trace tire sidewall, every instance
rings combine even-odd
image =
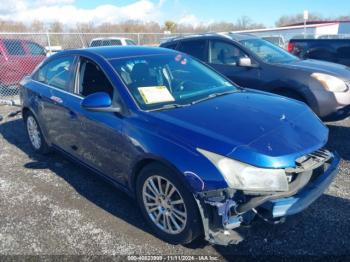
[[[197,204],[192,193],[188,191],[186,187],[182,184],[175,173],[168,168],[162,165],[158,164],[151,164],[142,169],[139,175],[136,182],[136,198],[142,213],[144,217],[148,223],[151,227],[153,232],[160,238],[172,244],[185,244],[191,242],[198,237],[201,233],[202,227],[202,223],[198,209]],[[187,218],[186,225],[183,231],[177,234],[169,234],[165,232],[158,228],[150,218],[147,212],[143,202],[142,190],[144,183],[149,177],[154,175],[161,176],[167,179],[174,185],[181,195],[185,203],[187,214]]]
[[[27,112],[24,116],[26,133],[29,140],[30,145],[33,150],[34,151],[38,153],[45,154],[49,151],[49,148],[46,142],[44,137],[39,123],[35,116],[31,112]],[[30,139],[28,129],[27,122],[29,117],[32,117],[36,123],[38,128],[40,138],[41,142],[40,147],[39,149],[35,148]]]

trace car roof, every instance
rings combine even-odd
[[[221,32],[219,33],[213,33],[195,34],[182,36],[172,37],[174,38],[169,38],[163,42],[163,44],[172,43],[170,42],[180,41],[186,39],[205,38],[227,38],[235,41],[239,41],[244,40],[258,38],[255,36],[250,34],[244,33],[225,32]]]
[[[25,39],[21,39],[5,38],[0,38],[0,41],[3,42],[15,42],[30,43],[34,43],[38,44],[37,42],[30,40]]]
[[[87,48],[77,49],[66,50],[59,52],[60,55],[69,54],[76,54],[87,55],[91,54],[98,55],[102,57],[107,60],[122,58],[151,55],[172,54],[177,53],[176,51],[169,49],[157,47],[133,46],[105,46],[101,47],[91,47]]]
[[[227,34],[232,40],[237,41],[238,41],[238,42],[243,40],[254,39],[259,38],[251,34],[247,33],[235,33],[231,32]]]

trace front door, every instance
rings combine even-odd
[[[74,108],[71,109],[81,124],[81,128],[73,130],[78,138],[72,146],[75,148],[77,156],[83,161],[92,167],[122,184],[128,184],[125,175],[126,162],[123,152],[123,145],[124,137],[122,132],[123,120],[122,116],[112,112],[93,112],[83,109],[80,105],[83,98],[96,92],[104,92],[110,95],[114,103],[119,100],[118,93],[99,66],[91,60],[86,58],[81,58],[79,65],[78,74],[75,92],[77,96]]]
[[[248,55],[245,53],[238,47],[232,43],[221,40],[210,40],[209,45],[209,54],[208,61],[210,65],[216,70],[231,80],[239,85],[244,87],[255,88],[259,88],[260,80],[260,69],[253,67],[247,67],[239,66],[238,62],[240,58],[248,58]],[[252,60],[253,64],[255,62]]]

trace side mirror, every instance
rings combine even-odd
[[[240,58],[238,61],[238,66],[243,67],[256,67],[256,65],[254,65],[249,57],[243,57],[245,58]]]
[[[85,97],[81,103],[81,107],[89,111],[98,112],[115,112],[119,113],[122,111],[120,106],[112,107],[112,101],[110,97],[107,93],[103,92],[96,92]]]

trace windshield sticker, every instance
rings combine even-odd
[[[175,57],[175,61],[179,62],[182,58],[182,56],[183,55],[179,54]]]
[[[182,65],[186,65],[187,63],[187,59],[185,57],[181,62]]]
[[[176,100],[174,98],[169,91],[166,86],[150,86],[148,87],[139,87],[138,90],[145,104],[151,104],[167,102],[172,102]]]

